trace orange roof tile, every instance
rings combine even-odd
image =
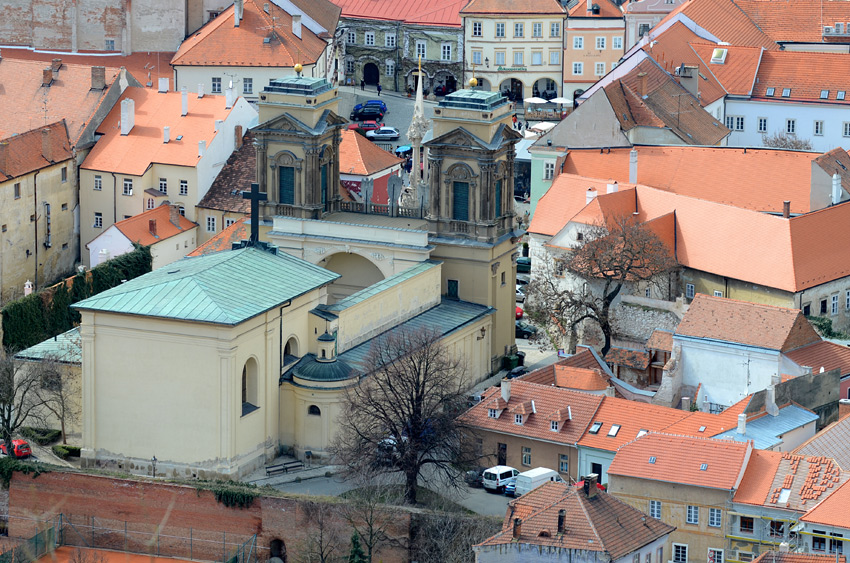
[[[196,228],[197,224],[187,219],[178,212],[176,206],[163,205],[115,223],[115,227],[131,241],[146,246],[152,245],[186,231]]]
[[[460,11],[466,4],[468,0],[404,0],[379,3],[372,0],[334,0],[334,3],[342,8],[342,16],[348,18],[385,20],[428,25],[451,27],[462,27]]]
[[[706,69],[714,76],[728,94],[746,96],[751,95],[756,84],[756,76],[760,69],[763,53],[767,56],[768,52],[761,47],[725,45],[721,46],[710,43],[701,43],[694,42],[689,45],[699,57]],[[710,62],[716,48],[726,49],[727,54],[722,64]]]
[[[839,487],[816,506],[800,517],[800,521],[816,524],[822,524],[837,527],[850,528],[850,513],[847,509],[848,504],[850,504],[850,480],[847,480]]]
[[[256,67],[292,67],[296,64],[315,64],[329,44],[302,23],[301,38],[296,37],[292,30],[292,16],[273,2],[262,2],[258,0],[244,0],[243,18],[238,28],[234,26],[234,4],[227,8],[217,17],[208,21],[203,27],[183,42],[170,63],[174,66],[233,66]],[[269,13],[264,12],[264,5],[269,7]],[[313,0],[323,4],[328,0]],[[273,37],[268,43],[264,40],[269,37]]]
[[[575,214],[586,205],[586,190],[590,187],[596,189],[598,193],[605,193],[607,182],[603,180],[569,175],[570,176],[561,175],[554,181],[552,186],[540,200],[537,206],[528,231],[551,236],[557,234]],[[565,189],[569,183],[570,189]]]
[[[714,414],[698,411],[692,412],[685,418],[663,429],[663,433],[701,437],[711,437],[736,427],[738,415],[745,412],[751,397],[746,397],[727,408],[720,413]]]
[[[0,147],[0,183],[46,167],[56,163],[72,159],[73,155],[67,129],[64,120],[41,127],[4,139],[0,141],[6,148]]]
[[[605,359],[608,363],[627,367],[639,370],[645,370],[649,364],[649,353],[645,350],[634,350],[617,347],[612,347],[605,356]]]
[[[652,350],[660,350],[668,352],[672,352],[673,340],[673,333],[662,329],[656,329],[651,334],[646,344],[646,348]]]
[[[545,385],[555,385],[555,372],[556,366],[560,366],[580,368],[592,370],[597,370],[601,373],[606,373],[607,369],[607,365],[600,359],[590,347],[579,345],[574,355],[563,359],[553,364],[539,368],[521,377],[522,381],[530,383],[537,383]]]
[[[826,340],[822,340],[786,353],[787,357],[799,365],[812,368],[813,372],[817,374],[820,370],[827,371],[839,368],[841,377],[850,374],[850,348]]]
[[[599,370],[586,369],[562,365],[555,365],[554,369],[555,379],[555,385],[559,387],[587,391],[601,391],[607,389],[608,385],[608,381],[602,376]]]
[[[343,130],[339,148],[340,160],[340,173],[367,176],[400,164],[405,160],[399,158],[381,148],[355,131],[349,130]]]
[[[737,6],[733,0],[700,0],[698,1],[688,1],[683,3],[667,15],[656,27],[660,27],[667,22],[673,20],[681,21],[680,14],[685,16],[720,40],[733,45],[742,45],[760,47],[777,51],[780,47],[769,37]]]
[[[815,5],[809,0],[785,0],[781,2],[758,0],[735,0],[735,4],[767,35],[777,43],[790,42],[814,43],[847,41],[843,36],[833,38],[823,35],[823,26],[833,26],[835,22],[842,22],[846,24],[848,12],[845,0],[819,0]]]
[[[828,456],[833,458],[843,470],[850,470],[850,450],[847,446],[850,441],[850,414],[831,424],[823,429],[814,436],[796,448],[792,453],[807,456]]]
[[[752,443],[748,443],[651,433],[622,446],[617,452],[608,470],[608,475],[618,475],[701,487],[734,490],[739,482],[752,449]]]
[[[592,427],[587,430],[578,442],[579,446],[594,448],[607,451],[615,451],[625,444],[633,440],[642,432],[657,432],[688,416],[691,413],[675,409],[613,397],[604,397],[601,405],[592,419],[591,424],[602,423],[596,434],[591,433]],[[614,425],[619,425],[619,429],[614,436],[610,435]]]
[[[224,250],[231,250],[233,243],[250,239],[250,227],[246,224],[247,216],[239,219],[224,229],[211,239],[206,242],[187,255],[188,257],[210,254]]]
[[[128,87],[97,130],[103,135],[81,165],[82,169],[101,170],[140,176],[152,163],[167,164],[194,167],[198,161],[198,142],[205,139],[208,147],[217,134],[215,127],[215,120],[225,120],[231,109],[225,109],[225,96],[206,95],[202,98],[188,96],[188,115],[181,117],[181,94],[177,92],[158,92],[152,89]],[[126,137],[120,134],[120,103],[125,99],[133,99],[135,103],[135,126]],[[163,126],[171,126],[170,143],[163,143]]]
[[[563,14],[567,11],[555,0],[525,0],[521,3],[514,0],[470,0],[468,4],[461,10],[461,15],[486,14]]]
[[[763,98],[780,102],[793,101],[804,101],[822,103],[847,104],[848,101],[836,99],[837,91],[848,91],[847,81],[841,78],[850,74],[850,58],[844,53],[827,53],[780,51],[775,52],[764,52],[758,71],[757,82],[753,89],[753,97]],[[773,96],[767,96],[767,88],[774,88]],[[788,98],[782,95],[785,88],[790,89]],[[825,89],[828,93],[828,98],[821,98],[821,93]],[[847,15],[850,20],[850,11]]]
[[[809,344],[821,341],[820,337],[799,310],[697,294],[676,330],[676,336],[685,336],[737,343],[785,352]]]
[[[584,17],[593,18],[624,18],[623,10],[621,7],[610,0],[597,0],[592,3],[599,8],[599,14],[588,13],[587,6],[587,2],[580,1],[568,11],[569,18],[580,18]]]

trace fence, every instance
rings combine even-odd
[[[0,554],[0,563],[30,563],[53,551],[57,547],[56,538],[56,531],[55,526],[51,526],[43,530],[14,548]]]

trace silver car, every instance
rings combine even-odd
[[[400,135],[399,130],[393,127],[382,127],[375,130],[365,132],[367,137],[368,138],[374,140],[397,140]]]

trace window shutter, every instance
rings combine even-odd
[[[294,167],[279,167],[279,187],[280,195],[279,200],[281,204],[294,205]]]
[[[452,207],[452,219],[460,221],[469,221],[469,184],[466,182],[453,182]]]

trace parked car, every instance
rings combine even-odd
[[[401,458],[401,453],[399,450],[399,444],[394,436],[391,436],[383,439],[378,443],[375,461],[378,466],[392,467],[398,464]],[[402,437],[402,442],[406,441],[406,438]]]
[[[358,104],[354,106],[353,111],[357,111],[365,107],[370,106],[374,106],[379,108],[383,113],[387,113],[388,109],[385,103],[381,100],[368,100],[362,104]]]
[[[467,396],[467,406],[470,407],[474,406],[476,404],[480,403],[482,399],[482,397],[481,393],[474,393]]]
[[[523,318],[524,312],[522,307],[518,306],[516,306],[516,310],[515,317],[516,315],[516,320],[519,320]]]
[[[557,482],[563,482],[563,480],[557,471],[543,467],[539,467],[519,474],[516,479],[515,483],[514,496],[520,496],[529,492],[538,486],[546,482],[552,481]]]
[[[381,120],[385,114],[378,106],[366,106],[357,110],[353,110],[350,115],[350,120],[354,121],[375,120]]]
[[[512,379],[527,374],[529,371],[526,366],[519,366],[514,368],[506,375],[506,379]]]
[[[475,468],[466,472],[464,477],[466,482],[468,486],[473,487],[479,488],[483,487],[483,474],[486,468],[480,467]]]
[[[531,261],[530,257],[518,257],[517,260],[517,273],[530,273],[531,269]]]
[[[444,85],[439,85],[434,89],[434,94],[438,96],[444,96],[449,94],[455,91],[455,89]]]
[[[504,492],[505,486],[509,483],[514,482],[516,477],[520,472],[511,466],[498,465],[484,470],[483,477],[483,486],[486,490],[491,491]]]
[[[13,457],[25,458],[30,456],[32,452],[30,446],[27,441],[20,439],[12,440]],[[0,455],[7,455],[7,450],[5,442],[0,442]]]
[[[516,302],[523,303],[524,303],[526,297],[521,285],[516,285]]]
[[[368,139],[377,140],[396,140],[399,138],[400,134],[399,130],[393,127],[382,127],[371,131],[367,131],[366,135]]]
[[[520,338],[527,339],[536,334],[538,329],[535,327],[526,323],[519,321],[515,321],[515,338]]]
[[[514,497],[515,495],[516,486],[516,482],[514,481],[509,483],[505,485],[504,492],[505,496],[509,496]]]
[[[518,274],[517,277],[516,281],[516,285],[520,286],[524,286],[523,287],[528,285],[530,280],[528,274]]]
[[[348,130],[357,130],[370,131],[378,129],[384,126],[384,123],[379,122],[374,120],[368,120],[357,123],[353,123],[349,125]]]

